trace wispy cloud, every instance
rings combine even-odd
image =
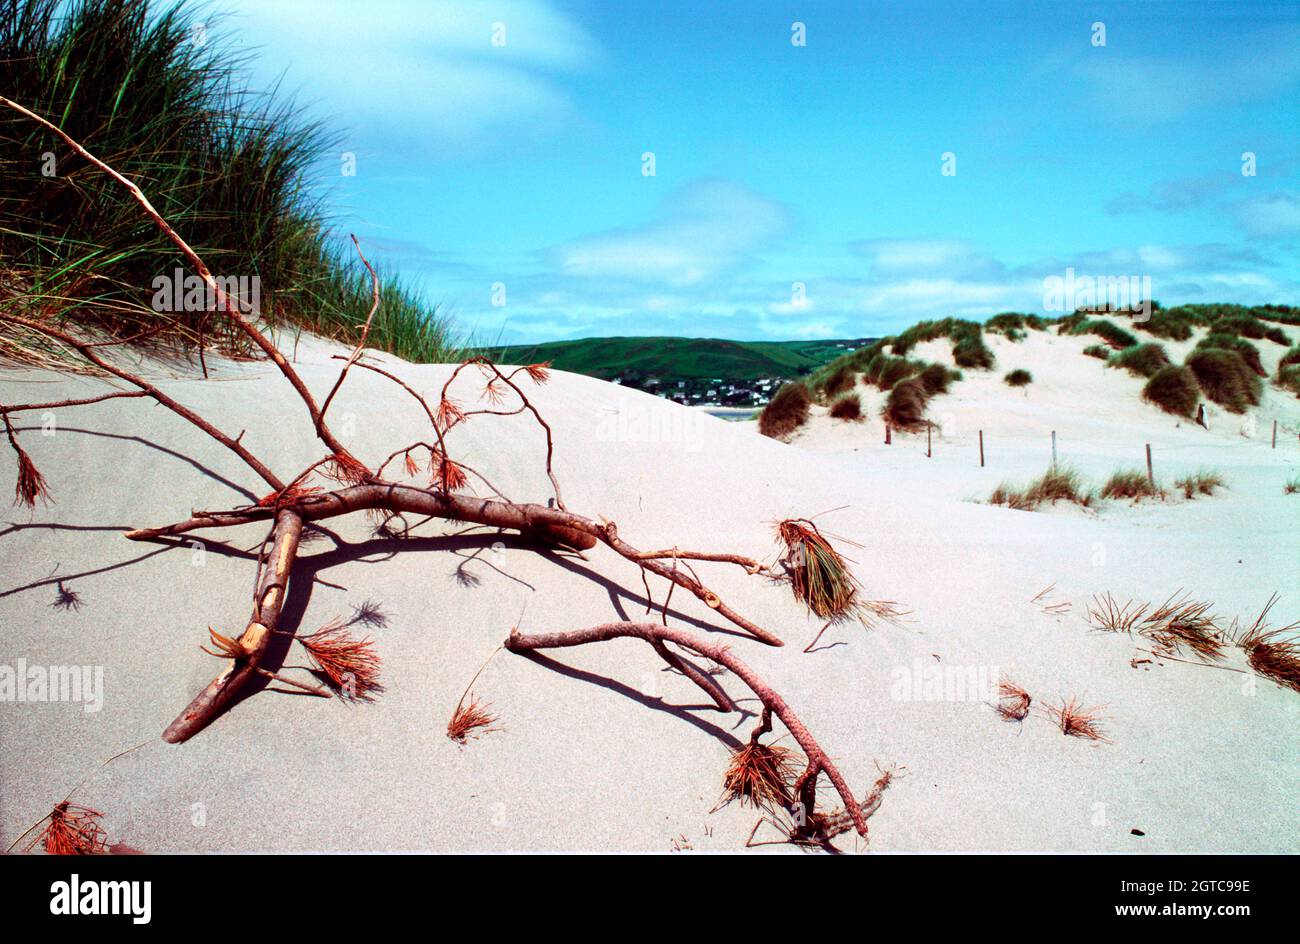
[[[428,152],[429,141],[437,142],[439,150],[475,147],[559,127],[576,117],[576,109],[560,78],[601,63],[604,55],[598,42],[574,21],[545,0],[497,0],[490,4],[429,3],[424,0],[389,0],[381,14],[351,0],[277,0],[273,2],[246,2],[232,20],[243,42],[256,48],[255,77],[268,87],[283,74],[285,84],[326,113],[345,117],[347,125],[368,144],[393,149],[421,149],[424,161],[438,156]],[[494,35],[504,38],[504,45],[493,45]]]
[[[1160,122],[1212,107],[1259,100],[1285,91],[1300,82],[1300,28],[1289,24],[1236,36],[1219,36],[1196,52],[1176,58],[1154,55],[1142,49],[1125,50],[1117,43],[1105,48],[1090,49],[1073,59],[1072,72],[1086,82],[1095,104],[1111,118],[1145,122]]]
[[[757,252],[790,227],[790,212],[780,203],[733,183],[716,178],[694,182],[673,192],[662,202],[651,220],[640,226],[595,234],[552,249],[547,255],[561,273],[591,279],[621,279],[680,287],[696,285],[743,265],[753,252]]]

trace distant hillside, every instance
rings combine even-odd
[[[791,378],[804,375],[872,339],[760,342],[664,337],[610,337],[508,346],[493,350],[493,358],[502,363],[529,363],[549,360],[555,368],[608,380],[619,378],[658,378],[664,381],[699,380],[753,381],[762,378]]]

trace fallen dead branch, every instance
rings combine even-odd
[[[0,95],[0,104],[41,125],[86,161],[126,189],[152,223],[176,246],[216,299],[215,310],[198,313],[201,328],[217,318],[227,319],[282,375],[306,408],[314,437],[324,445],[326,454],[295,474],[283,478],[245,444],[243,432],[230,435],[115,359],[111,349],[131,342],[133,338],[87,339],[35,318],[0,310],[0,324],[44,337],[79,355],[101,376],[124,382],[134,389],[46,404],[1,406],[7,437],[18,458],[17,499],[30,506],[49,495],[44,477],[20,443],[8,415],[24,409],[75,407],[118,397],[152,399],[231,452],[272,490],[254,505],[195,513],[170,525],[129,531],[126,538],[143,540],[256,523],[270,527],[258,559],[251,615],[238,637],[210,631],[209,642],[228,664],[167,727],[162,736],[169,742],[183,742],[207,725],[256,676],[268,676],[318,693],[322,692],[273,674],[261,666],[272,634],[291,632],[278,626],[305,524],[357,512],[410,513],[498,528],[580,551],[602,544],[647,574],[687,591],[757,642],[780,647],[781,638],[738,613],[694,573],[691,562],[738,565],[751,575],[777,575],[748,555],[682,550],[642,551],[622,539],[613,520],[583,516],[567,509],[553,464],[555,441],[552,428],[531,400],[523,383],[542,384],[549,377],[545,363],[504,369],[479,356],[452,369],[434,404],[394,375],[365,361],[364,342],[380,301],[378,277],[362,255],[372,279],[374,301],[357,346],[346,359],[322,406],[294,367],[250,316],[243,314],[194,250],[161,216],[138,187],[46,119]],[[645,639],[662,659],[707,692],[721,711],[736,707],[712,673],[668,648],[669,643],[735,673],[788,729],[806,756],[806,767],[790,791],[807,814],[799,835],[828,833],[842,821],[815,811],[816,781],[824,772],[846,803],[844,816],[865,836],[865,817],[835,766],[784,701],[728,649],[666,626],[617,622],[568,633],[511,636],[506,646],[515,652],[634,636]],[[473,480],[488,481],[451,448],[449,433],[476,416],[530,416],[545,437],[545,468],[553,493],[547,504],[517,502],[465,494]],[[353,366],[387,377],[418,402],[431,426],[426,440],[399,447],[378,467],[363,462],[330,430],[327,413]],[[815,561],[791,582],[796,596],[814,609],[842,615],[856,608],[888,618],[900,613],[889,603],[860,603],[856,581],[838,553],[807,519],[797,522],[799,547]],[[368,640],[353,641],[339,625],[305,636],[294,634],[338,694],[361,698],[377,691],[379,660]],[[385,479],[382,471],[399,456],[407,477],[428,476],[422,484]],[[459,392],[475,375],[483,383],[470,402]],[[69,841],[96,844],[92,829]],[[73,829],[65,809],[60,828]]]
[[[764,708],[782,722],[806,756],[806,767],[790,791],[800,810],[804,831],[816,831],[826,817],[816,812],[816,790],[818,777],[824,772],[843,800],[853,823],[863,837],[867,832],[866,823],[849,787],[838,770],[798,717],[782,698],[745,663],[735,656],[728,647],[706,641],[674,627],[666,627],[656,623],[612,622],[584,629],[544,634],[522,634],[515,631],[506,640],[505,647],[512,652],[521,652],[570,647],[622,638],[639,638],[651,644],[669,642],[723,666],[744,683],[761,702]],[[717,684],[702,673],[691,678],[712,697]],[[709,685],[701,684],[701,678],[707,679]]]

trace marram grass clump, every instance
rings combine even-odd
[[[776,532],[788,551],[786,560],[794,596],[815,614],[826,619],[839,619],[851,614],[858,605],[859,586],[851,571],[848,560],[839,553],[813,522],[807,519],[787,519],[778,523]]]
[[[1165,497],[1164,489],[1150,480],[1145,472],[1137,469],[1122,469],[1112,474],[1100,491],[1101,497],[1107,499],[1130,499],[1138,501],[1145,497]]]
[[[1004,382],[1011,387],[1021,387],[1029,385],[1033,380],[1032,374],[1028,370],[1020,369],[1016,369],[1007,373],[1004,377]]]
[[[787,383],[781,387],[759,414],[759,430],[762,435],[778,439],[786,437],[807,422],[812,399],[806,386],[801,383]]]
[[[1190,418],[1194,413],[1200,401],[1200,389],[1195,374],[1187,367],[1169,365],[1157,370],[1142,390],[1142,399],[1173,415]]]

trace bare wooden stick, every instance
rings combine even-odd
[[[291,509],[282,509],[277,514],[275,527],[272,535],[269,566],[263,571],[252,617],[237,641],[243,655],[232,660],[225,670],[204,688],[164,731],[162,738],[170,743],[181,743],[202,729],[259,670],[259,664],[278,622],[286,595],[290,572],[297,553],[304,521],[301,516]]]

